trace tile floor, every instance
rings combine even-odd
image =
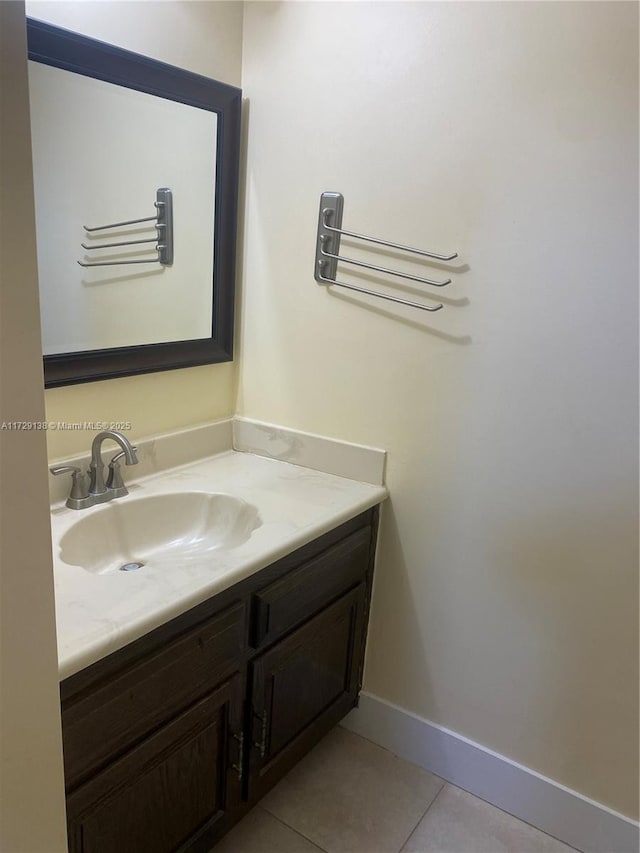
[[[551,837],[374,744],[338,726],[260,802],[215,848],[213,853],[342,853],[519,853],[571,853],[573,849]]]

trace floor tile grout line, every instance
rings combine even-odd
[[[424,813],[405,840],[399,851],[401,853],[423,819],[439,797],[446,786],[459,789],[482,801],[548,837],[563,844],[576,853],[583,853],[577,848],[571,847],[567,842],[499,806],[464,788],[449,782],[441,777],[435,777],[442,780],[442,786],[435,797],[427,807]],[[375,741],[359,733],[358,736],[372,744],[381,748],[388,752],[399,760],[407,764],[424,770],[429,773],[432,773],[425,768],[406,759],[387,747],[383,747]]]
[[[357,736],[389,753],[395,758],[401,762],[410,766],[423,770],[442,782],[442,784],[436,795],[427,806],[425,810],[399,849],[398,853],[402,853],[402,851],[430,809],[448,784],[447,780],[438,776],[420,765],[411,762],[389,748],[381,746],[380,744],[364,735],[358,733]],[[348,731],[351,731],[347,727],[340,726]],[[580,851],[575,852],[580,853]]]
[[[568,847],[569,850],[575,853],[584,853],[579,848],[575,848],[556,836],[519,816],[465,788],[447,781],[441,777],[437,776],[443,783],[435,798],[431,802],[418,822],[400,849],[401,853],[420,823],[434,804],[446,786],[460,790],[498,810],[542,834]],[[387,747],[381,747],[401,761],[409,765],[420,768],[435,776],[436,775],[427,769],[410,761]],[[364,735],[358,734],[358,736],[377,746],[381,746],[376,741],[372,740]]]
[[[404,841],[399,849],[398,853],[402,853],[411,838],[415,833],[417,829],[431,808],[438,799],[448,783],[442,778],[442,784],[435,797],[430,801],[425,810]],[[442,777],[436,777],[440,779]]]
[[[319,846],[318,844],[298,830],[274,814],[261,804],[257,803],[258,807],[277,821],[282,825],[289,829],[299,836],[307,841],[323,853],[329,853],[325,849]]]

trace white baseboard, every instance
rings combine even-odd
[[[369,694],[363,693],[358,707],[341,722],[345,727],[549,834],[584,853],[639,853],[639,824],[610,809],[464,737]]]

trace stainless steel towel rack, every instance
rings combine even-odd
[[[155,216],[146,217],[91,227],[83,225],[84,230],[89,233],[100,231],[116,229],[145,222],[155,222],[156,237],[124,241],[95,244],[81,243],[82,248],[89,251],[152,243],[156,243],[157,257],[152,259],[129,259],[114,261],[78,262],[79,266],[86,267],[158,263],[162,265],[169,265],[173,263],[173,210],[172,191],[168,188],[159,188],[156,193],[156,200],[154,204],[157,212]]]
[[[403,245],[350,231],[342,228],[342,222],[344,199],[341,193],[325,192],[321,195],[318,221],[314,275],[316,282],[325,285],[334,285],[426,311],[436,311],[442,308],[442,304],[430,306],[389,295],[336,280],[337,268],[338,263],[346,263],[370,270],[431,286],[443,287],[451,283],[451,279],[435,280],[383,267],[340,255],[340,240],[342,235],[350,238],[367,242],[423,257],[443,261],[450,261],[457,258],[457,253],[447,254],[436,253]]]

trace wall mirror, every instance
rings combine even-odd
[[[45,388],[231,360],[232,355],[241,98],[240,89],[38,21],[27,19],[29,77]]]

